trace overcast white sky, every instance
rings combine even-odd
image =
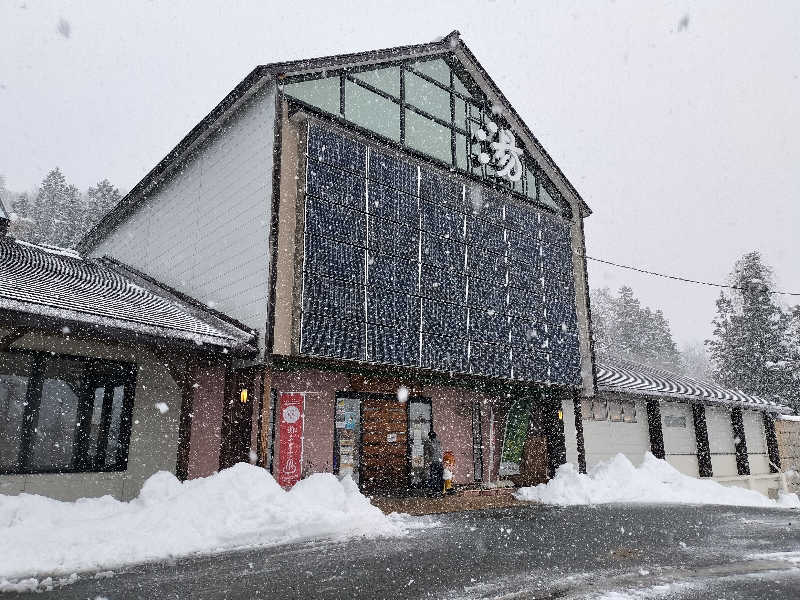
[[[595,212],[586,222],[590,255],[715,282],[723,280],[740,254],[758,248],[775,268],[779,287],[800,292],[800,266],[795,235],[800,219],[800,43],[800,3],[794,2],[491,2],[284,2],[47,2],[27,0],[0,0],[0,173],[12,191],[33,187],[56,164],[82,190],[105,176],[121,188],[130,188],[256,64],[428,41],[456,28]],[[615,287],[628,282],[645,303],[664,310],[679,341],[702,340],[710,334],[716,291],[590,264],[590,285]]]

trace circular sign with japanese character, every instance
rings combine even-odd
[[[285,407],[282,413],[283,420],[288,423],[293,423],[297,422],[300,418],[300,411],[298,407],[293,405]]]

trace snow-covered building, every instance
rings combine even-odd
[[[582,221],[591,211],[455,31],[433,43],[257,67],[174,148],[81,242],[78,249],[92,257],[110,256],[226,313],[259,333],[259,356],[231,362],[228,379],[259,372],[264,387],[249,389],[259,414],[241,415],[247,424],[236,431],[241,460],[251,452],[286,485],[312,471],[353,472],[365,490],[401,490],[420,483],[423,441],[432,426],[456,459],[455,483],[485,482],[516,473],[525,481],[544,480],[566,457],[562,416],[594,393]],[[251,422],[260,432],[252,445],[248,433]]]
[[[0,236],[0,493],[36,493],[65,499],[110,494],[119,498],[134,498],[145,479],[160,469],[191,477],[207,475],[219,469],[224,374],[228,362],[258,354],[255,332],[111,259],[84,259],[73,251],[24,243],[4,234]],[[185,418],[190,411],[200,417],[192,421]]]
[[[583,220],[592,212],[456,32],[432,43],[256,67],[86,235],[77,248],[88,259],[4,239],[4,270],[21,261],[37,275],[0,288],[0,315],[10,315],[0,330],[0,393],[23,376],[36,406],[61,415],[60,392],[41,392],[55,355],[68,366],[52,367],[57,387],[69,386],[72,354],[95,358],[124,374],[121,423],[132,423],[129,433],[111,435],[107,419],[114,414],[114,382],[76,394],[73,430],[62,425],[58,461],[38,465],[36,416],[27,409],[1,426],[20,433],[0,476],[0,490],[38,490],[66,497],[56,486],[82,486],[81,491],[131,497],[143,475],[164,467],[186,479],[243,461],[256,461],[286,486],[313,472],[351,473],[365,492],[405,492],[424,484],[423,443],[432,428],[455,458],[455,484],[481,485],[509,478],[521,485],[545,481],[566,460],[585,467],[621,450],[637,461],[649,449],[690,474],[735,478],[772,469],[774,429],[763,415],[783,412],[783,407],[725,396],[726,392],[644,372],[595,365],[591,341]],[[90,449],[102,447],[127,448],[109,468]],[[735,426],[739,440],[715,434]],[[49,279],[38,274],[42,264],[56,274]],[[105,445],[95,445],[95,429]]]
[[[582,401],[580,418],[574,423],[581,429],[581,435],[567,435],[567,440],[582,439],[586,466],[591,467],[622,452],[635,464],[640,463],[645,452],[666,460],[681,472],[696,477],[709,477],[726,484],[743,486],[774,495],[781,486],[781,455],[776,434],[776,418],[793,411],[779,403],[626,360],[606,360],[597,363],[597,394]]]

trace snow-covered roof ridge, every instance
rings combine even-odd
[[[82,257],[78,253],[58,251],[34,244],[22,243],[8,237],[0,239],[0,309],[33,316],[30,320],[34,325],[43,318],[123,331],[129,334],[176,340],[246,354],[257,353],[254,332],[220,317],[219,313],[201,309],[199,303],[193,305],[153,280],[144,281],[108,262]]]
[[[640,363],[631,360],[612,357],[606,357],[597,361],[597,383],[600,390],[620,391],[634,394],[704,400],[712,403],[733,404],[772,412],[791,413],[791,409],[783,404],[777,399],[767,399],[745,393],[740,390],[726,388],[722,386]]]

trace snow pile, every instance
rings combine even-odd
[[[356,484],[350,478],[340,481],[332,474],[315,474],[299,482],[288,492],[282,489],[264,469],[243,462],[214,475],[182,483],[169,472],[158,472],[146,481],[139,496],[130,502],[121,502],[110,497],[80,499],[74,502],[63,502],[36,495],[0,496],[0,584],[4,578],[18,579],[41,574],[56,575],[179,556],[321,538],[356,536],[401,535],[416,522],[407,516],[385,515],[358,491]]]
[[[561,466],[553,479],[545,484],[519,489],[516,495],[517,499],[561,505],[574,505],[608,503],[660,503],[733,505],[767,507],[800,507],[800,502],[796,494],[783,494],[777,503],[756,491],[735,487],[726,487],[712,480],[695,478],[681,473],[664,460],[657,459],[647,452],[641,466],[635,467],[622,453],[590,469],[588,474],[581,474],[571,462]]]

